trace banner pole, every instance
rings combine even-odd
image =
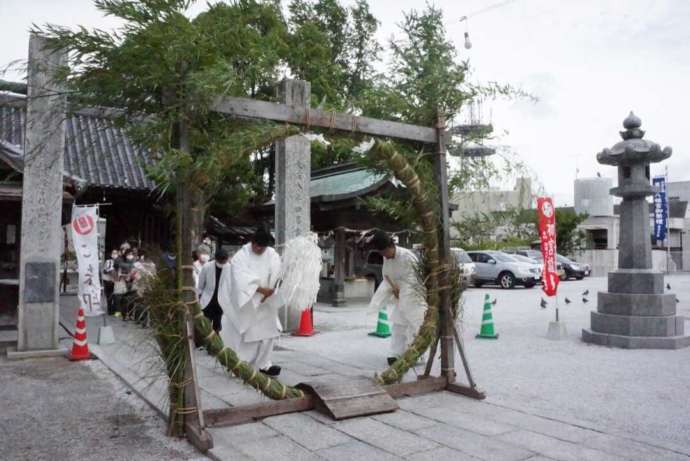
[[[668,164],[665,167],[665,181],[664,186],[666,198],[666,273],[669,274],[670,272],[670,236],[670,207],[668,193]]]

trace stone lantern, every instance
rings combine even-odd
[[[625,130],[620,133],[623,140],[597,154],[597,161],[602,164],[616,166],[618,170],[618,187],[611,189],[610,194],[623,198],[620,207],[620,229],[618,270],[608,273],[608,292],[598,292],[597,312],[591,312],[591,329],[583,329],[582,337],[585,342],[615,347],[630,348],[673,349],[690,346],[690,336],[684,336],[684,318],[676,316],[676,295],[664,292],[664,273],[652,269],[652,259],[649,204],[646,197],[654,194],[654,190],[650,184],[650,163],[662,161],[670,157],[672,152],[670,147],[663,148],[651,141],[643,139],[645,133],[641,128],[641,120],[631,112],[623,123]]]

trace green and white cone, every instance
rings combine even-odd
[[[375,336],[379,337],[384,338],[391,336],[390,326],[387,311],[385,305],[379,312],[378,316],[378,320],[377,324],[376,331],[369,333],[370,336]]]
[[[499,335],[494,331],[494,327],[492,313],[492,305],[489,294],[486,294],[485,296],[483,312],[482,321],[480,332],[475,338],[490,339],[497,339]]]

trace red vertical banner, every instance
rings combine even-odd
[[[559,278],[557,268],[556,229],[555,218],[555,209],[551,197],[537,197],[537,209],[539,221],[539,231],[541,246],[541,250],[544,262],[543,277],[543,290],[547,296],[556,296]]]

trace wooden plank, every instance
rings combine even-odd
[[[445,389],[447,385],[447,381],[446,377],[443,376],[439,377],[430,377],[419,379],[417,381],[402,383],[398,383],[384,386],[385,391],[393,398],[398,398],[423,394],[438,391]]]
[[[378,119],[322,110],[288,105],[245,98],[231,97],[218,98],[210,108],[215,111],[240,117],[258,118],[309,126],[388,137],[431,143],[437,143],[437,134],[434,128]]]
[[[450,383],[446,388],[447,391],[463,395],[480,400],[486,399],[486,394],[480,390],[475,387],[471,387],[454,383]]]
[[[184,415],[184,420],[185,434],[192,445],[204,453],[213,447],[213,441],[211,436],[206,429],[196,370],[194,335],[194,328],[191,314],[188,309],[185,315],[185,331],[187,339],[186,350],[185,380],[186,384],[184,391],[185,407],[192,410],[188,412]]]
[[[332,378],[317,379],[308,383],[300,383],[298,387],[314,395],[316,399],[316,409],[330,416],[334,419],[339,420],[353,417],[384,413],[394,411],[399,408],[396,402],[384,389],[371,379],[366,377],[348,378],[340,377],[336,379]]]
[[[306,396],[302,398],[269,401],[256,404],[242,406],[222,409],[214,409],[204,411],[204,416],[208,427],[221,427],[242,424],[256,421],[266,417],[295,412],[312,410],[315,406],[315,399],[311,396]]]

